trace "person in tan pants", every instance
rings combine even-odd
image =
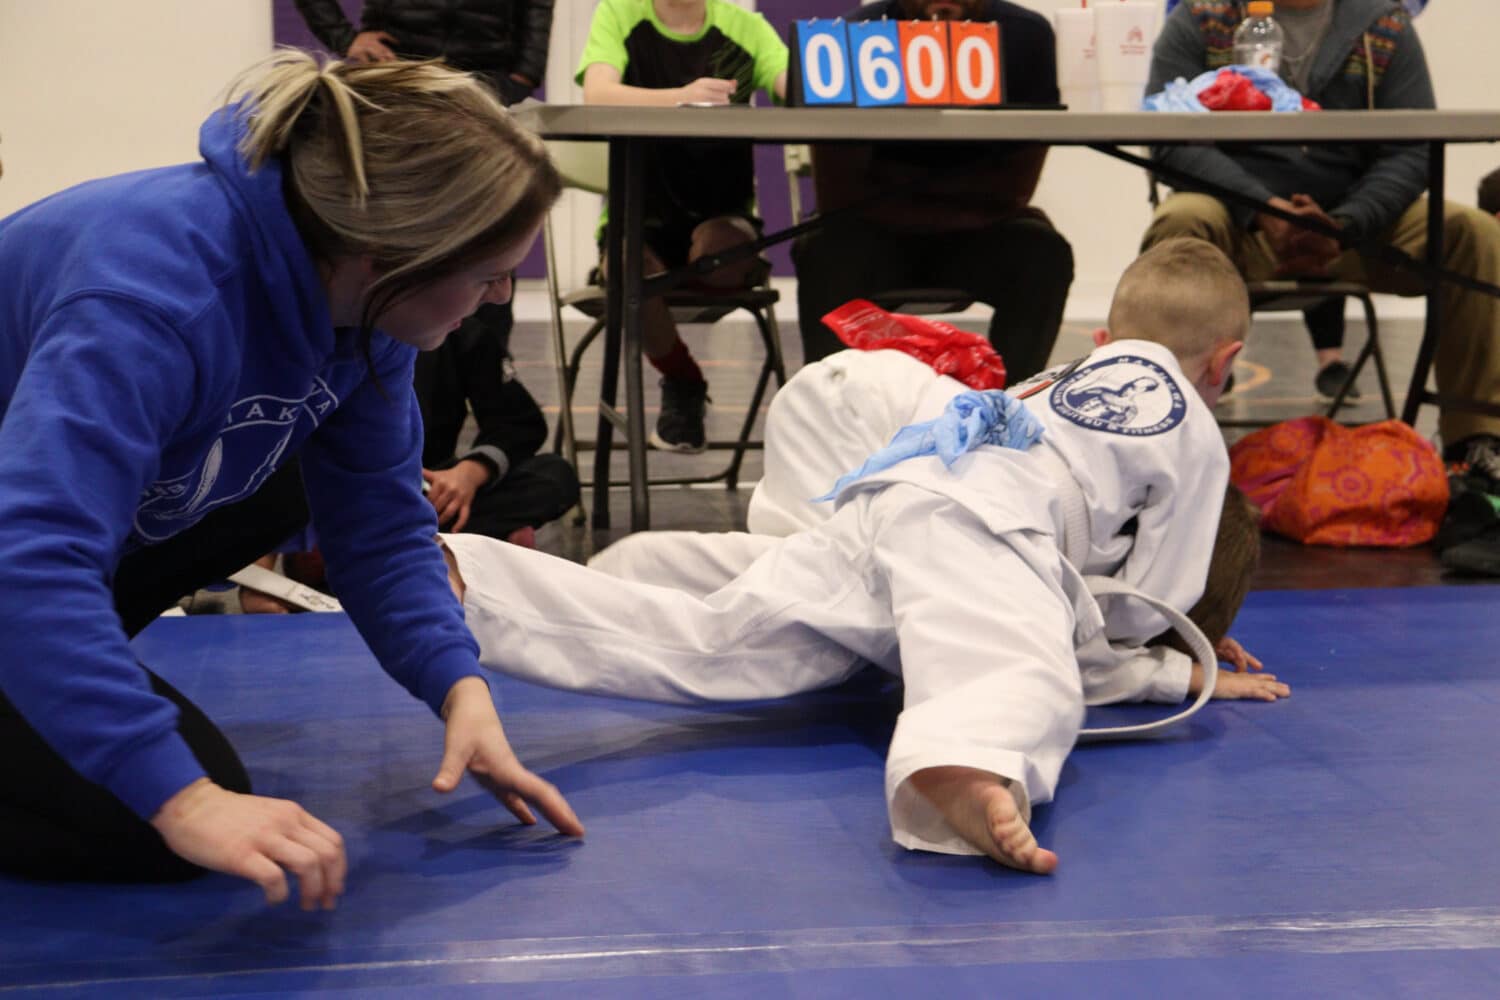
[[[1231,256],[1249,282],[1287,276],[1288,240],[1297,238],[1290,223],[1261,214],[1253,231],[1238,227],[1225,203],[1209,195],[1181,191],[1168,197],[1158,208],[1142,241],[1143,249],[1175,236],[1192,236],[1210,241]],[[1441,292],[1442,333],[1433,367],[1440,393],[1500,402],[1500,298],[1445,283]],[[1445,202],[1443,268],[1500,285],[1500,221],[1476,208]],[[1358,282],[1377,292],[1414,296],[1426,294],[1426,281],[1417,273],[1340,249],[1333,241],[1311,234],[1303,243],[1327,243],[1319,252],[1326,264],[1315,273],[1339,280]],[[1500,438],[1500,417],[1445,409],[1440,415],[1440,433],[1450,459],[1464,457],[1455,444],[1478,445],[1474,438]],[[1428,201],[1424,196],[1410,205],[1381,240],[1419,260],[1426,254]]]
[[[1237,144],[1154,148],[1154,161],[1282,210],[1315,219],[1341,231],[1343,246],[1380,241],[1421,259],[1426,253],[1427,151],[1421,144],[1319,144],[1315,146]],[[1393,0],[1279,0],[1275,15],[1286,36],[1278,72],[1290,85],[1328,110],[1434,109],[1432,80],[1411,17]],[[1143,248],[1175,236],[1197,236],[1228,252],[1247,278],[1322,276],[1363,282],[1376,291],[1415,296],[1427,291],[1419,276],[1344,250],[1341,242],[1238,204],[1232,206],[1185,185],[1160,205],[1143,239]],[[1441,293],[1442,334],[1434,364],[1440,393],[1500,403],[1500,299],[1444,283]],[[1169,81],[1220,68],[1232,62],[1232,35],[1246,12],[1243,0],[1183,0],[1169,16],[1154,46],[1148,93],[1158,93]],[[1500,495],[1500,417],[1443,409],[1439,422],[1445,458],[1478,491]],[[1442,266],[1481,281],[1500,284],[1500,222],[1478,209],[1447,203]]]

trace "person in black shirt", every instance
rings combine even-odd
[[[798,278],[798,310],[806,363],[843,349],[843,345],[821,322],[821,316],[850,300],[892,290],[917,287],[958,289],[995,308],[987,336],[1005,361],[1011,381],[1024,379],[1044,368],[1058,332],[1073,273],[1072,249],[1041,211],[1029,205],[1046,156],[1046,146],[1014,144],[890,143],[813,146],[814,181],[819,209],[826,212],[858,203],[880,192],[895,192],[851,216],[842,216],[799,238],[792,250]],[[1004,103],[1053,105],[1059,101],[1053,32],[1045,17],[1005,0],[880,0],[845,15],[846,20],[899,19],[963,19],[998,23],[1001,37]]]
[[[579,483],[572,465],[555,453],[537,453],[547,438],[546,418],[525,386],[516,379],[507,348],[508,337],[476,316],[470,318],[437,349],[418,355],[413,379],[424,423],[423,476],[441,528],[449,532],[474,532],[531,546],[535,528],[560,517],[579,501]],[[470,409],[478,427],[471,447],[459,452],[459,437]]]
[[[295,0],[295,5],[309,29],[327,49],[355,63],[388,61],[397,58],[440,59],[454,68],[480,76],[508,106],[524,99],[542,83],[545,74],[554,0],[365,0],[356,30],[336,0]]]

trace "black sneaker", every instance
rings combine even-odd
[[[1494,529],[1500,529],[1500,497],[1469,487],[1463,476],[1453,475],[1449,479],[1451,497],[1442,522],[1432,542],[1433,547],[1440,553],[1478,538]]]
[[[655,429],[649,439],[650,446],[660,450],[691,454],[702,453],[706,448],[705,415],[709,400],[706,383],[702,381],[691,382],[663,379],[661,383],[661,406]]]
[[[1466,541],[1443,550],[1439,558],[1440,563],[1446,568],[1462,574],[1489,576],[1500,576],[1500,531],[1492,529]]]
[[[1349,364],[1340,359],[1329,363],[1321,368],[1315,376],[1315,388],[1320,397],[1330,402],[1337,397],[1340,390],[1348,379],[1352,370]],[[1344,399],[1345,403],[1356,403],[1362,399],[1362,395],[1357,385],[1351,385]]]
[[[1456,476],[1465,490],[1500,495],[1500,438],[1487,434],[1477,434],[1445,447],[1443,458],[1449,464],[1450,484]]]

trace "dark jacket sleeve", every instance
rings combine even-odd
[[[1342,201],[1330,210],[1330,214],[1341,217],[1350,236],[1357,239],[1384,232],[1427,188],[1429,150],[1426,145],[1384,144],[1376,147],[1371,164]],[[1431,109],[1435,107],[1435,98],[1430,75],[1419,39],[1408,23],[1375,94],[1376,109]]]
[[[541,84],[545,80],[548,52],[553,16],[553,0],[525,0],[517,25],[518,31],[516,63],[511,71]]]
[[[345,54],[357,33],[357,29],[347,19],[337,0],[295,0],[295,6],[308,28],[323,45],[336,54],[341,55]]]
[[[1147,94],[1161,93],[1167,83],[1180,77],[1190,80],[1207,70],[1207,51],[1187,4],[1180,4],[1168,18],[1154,45]],[[1214,146],[1153,146],[1152,159],[1191,175],[1265,202],[1275,194],[1256,177]],[[1255,214],[1250,208],[1229,205],[1231,213],[1241,227],[1248,228]]]

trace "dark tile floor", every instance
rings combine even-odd
[[[1254,589],[1279,589],[1431,585],[1470,582],[1445,573],[1428,547],[1403,550],[1312,548],[1268,535]],[[1314,360],[1307,337],[1296,315],[1262,315],[1235,373],[1239,388],[1219,405],[1220,416],[1232,420],[1278,420],[1320,411],[1313,387]],[[688,329],[683,336],[702,363],[711,385],[710,437],[731,438],[743,418],[761,357],[749,328],[726,323],[712,330]],[[747,457],[740,490],[730,492],[721,485],[657,487],[651,493],[652,528],[711,531],[742,530],[750,491],[760,473],[760,456],[753,452]],[[628,495],[619,488],[612,493],[612,526],[603,532],[572,519],[547,526],[538,537],[543,549],[580,560],[628,531]],[[518,372],[555,423],[558,395],[545,325],[522,321],[513,340]],[[1420,325],[1407,309],[1404,316],[1382,322],[1382,340],[1399,413],[1420,333]],[[653,475],[693,475],[716,469],[727,453],[682,456],[651,452],[647,461]],[[589,401],[598,391],[597,357],[588,358],[574,409],[580,435],[592,437],[595,416]],[[1383,416],[1373,368],[1360,376],[1364,401],[1344,411],[1350,421],[1376,420]],[[1060,336],[1053,358],[1060,360],[1087,353],[1089,326],[1069,322]],[[782,321],[782,335],[790,372],[800,364],[800,349],[795,322]],[[1350,318],[1347,341],[1350,358],[1364,342],[1364,323]],[[1417,426],[1427,436],[1435,435],[1435,411],[1426,408]],[[648,371],[648,420],[655,420],[655,380]],[[625,477],[623,453],[614,458],[616,478]],[[1226,427],[1226,438],[1232,441],[1248,431]],[[591,469],[591,454],[584,452],[581,462]]]

